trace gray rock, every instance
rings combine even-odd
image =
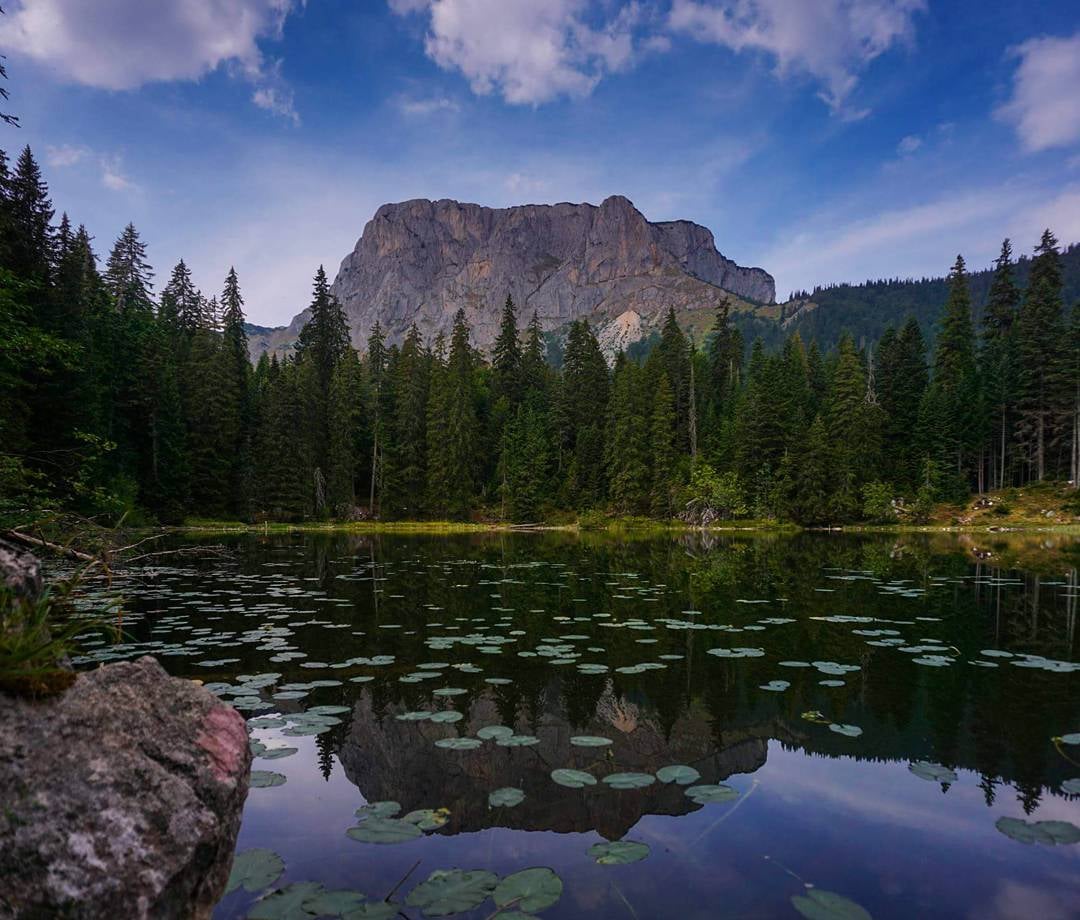
[[[0,540],[0,586],[7,588],[16,598],[34,601],[43,591],[43,581],[39,560],[31,553],[8,542]]]
[[[132,662],[113,664],[82,674],[63,696],[42,703],[0,696],[0,917],[145,918],[208,918],[226,883],[247,788],[251,758],[244,718],[204,689],[187,680],[169,677],[153,658]]]
[[[464,307],[477,345],[487,348],[497,335],[501,309],[508,293],[514,298],[521,326],[536,312],[546,330],[554,330],[585,316],[598,327],[631,310],[648,320],[668,310],[711,308],[728,292],[747,300],[771,303],[775,296],[774,279],[762,269],[741,267],[718,253],[710,230],[688,221],[651,223],[624,197],[612,196],[598,207],[590,204],[523,205],[499,210],[455,201],[418,199],[380,207],[365,229],[353,252],[344,258],[332,288],[347,313],[354,345],[363,349],[376,320],[382,325],[389,343],[400,342],[414,320],[427,339],[450,329],[455,311]],[[309,315],[304,311],[285,329],[261,342],[277,348],[294,341]]]

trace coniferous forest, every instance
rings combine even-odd
[[[572,510],[704,521],[746,517],[814,525],[893,520],[898,505],[924,516],[938,502],[962,501],[972,493],[1053,479],[1077,482],[1080,471],[1080,304],[1065,304],[1059,242],[1045,230],[1020,282],[1008,239],[1002,245],[978,322],[963,257],[955,258],[932,330],[912,318],[861,350],[849,334],[826,352],[795,332],[774,349],[745,339],[722,306],[709,337],[695,348],[670,314],[656,347],[640,362],[621,354],[610,367],[586,321],[570,326],[559,369],[552,368],[538,318],[520,317],[508,298],[498,339],[487,357],[473,346],[465,314],[459,311],[450,336],[424,341],[415,326],[401,345],[387,346],[378,328],[359,353],[321,266],[314,276],[309,320],[290,355],[249,361],[241,280],[231,268],[210,298],[196,289],[184,261],[157,279],[135,226],[125,227],[101,264],[87,229],[56,213],[38,163],[27,147],[13,164],[0,155],[0,514],[14,521],[45,509],[65,509],[106,520],[173,522],[192,517],[287,521],[375,516],[383,519],[492,518],[535,523]]]

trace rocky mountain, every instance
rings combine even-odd
[[[391,342],[400,342],[413,321],[428,338],[450,330],[455,311],[464,307],[477,345],[487,348],[497,335],[501,310],[507,294],[513,297],[522,327],[536,312],[545,330],[557,330],[585,316],[610,340],[609,349],[643,337],[660,322],[668,309],[709,311],[729,293],[746,302],[769,304],[775,299],[774,279],[762,269],[741,267],[718,252],[710,230],[688,221],[650,222],[625,197],[613,196],[599,204],[526,205],[497,209],[453,201],[418,199],[380,207],[341,266],[331,288],[348,315],[354,344],[362,348],[377,320]],[[254,347],[288,348],[308,318],[305,311],[286,328],[259,337]]]

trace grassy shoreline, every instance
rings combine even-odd
[[[693,525],[676,520],[660,521],[614,517],[599,524],[591,520],[586,527],[577,522],[520,524],[505,522],[405,521],[346,521],[251,523],[217,520],[197,520],[161,529],[176,533],[239,534],[331,533],[423,535],[459,535],[493,533],[528,533],[533,532],[658,534],[667,533],[754,533],[793,534],[803,532],[860,534],[889,533],[945,533],[968,534],[1051,533],[1080,534],[1080,523],[1019,522],[986,522],[959,524],[928,523],[924,524],[855,524],[831,527],[804,527],[791,523],[771,521],[732,521],[704,526]]]

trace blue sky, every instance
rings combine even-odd
[[[8,56],[10,104],[23,126],[2,131],[9,155],[28,142],[42,163],[58,209],[87,224],[102,254],[129,219],[143,232],[160,281],[182,256],[207,294],[217,292],[230,264],[236,264],[252,321],[282,324],[306,305],[315,266],[334,271],[380,203],[417,197],[452,198],[499,206],[530,202],[599,201],[611,194],[626,194],[650,220],[689,218],[710,227],[723,254],[774,273],[779,296],[814,283],[944,273],[959,250],[976,266],[988,264],[1006,234],[1027,253],[1046,224],[1064,241],[1080,241],[1080,2],[928,0],[209,0],[7,0],[0,24],[0,47]]]

